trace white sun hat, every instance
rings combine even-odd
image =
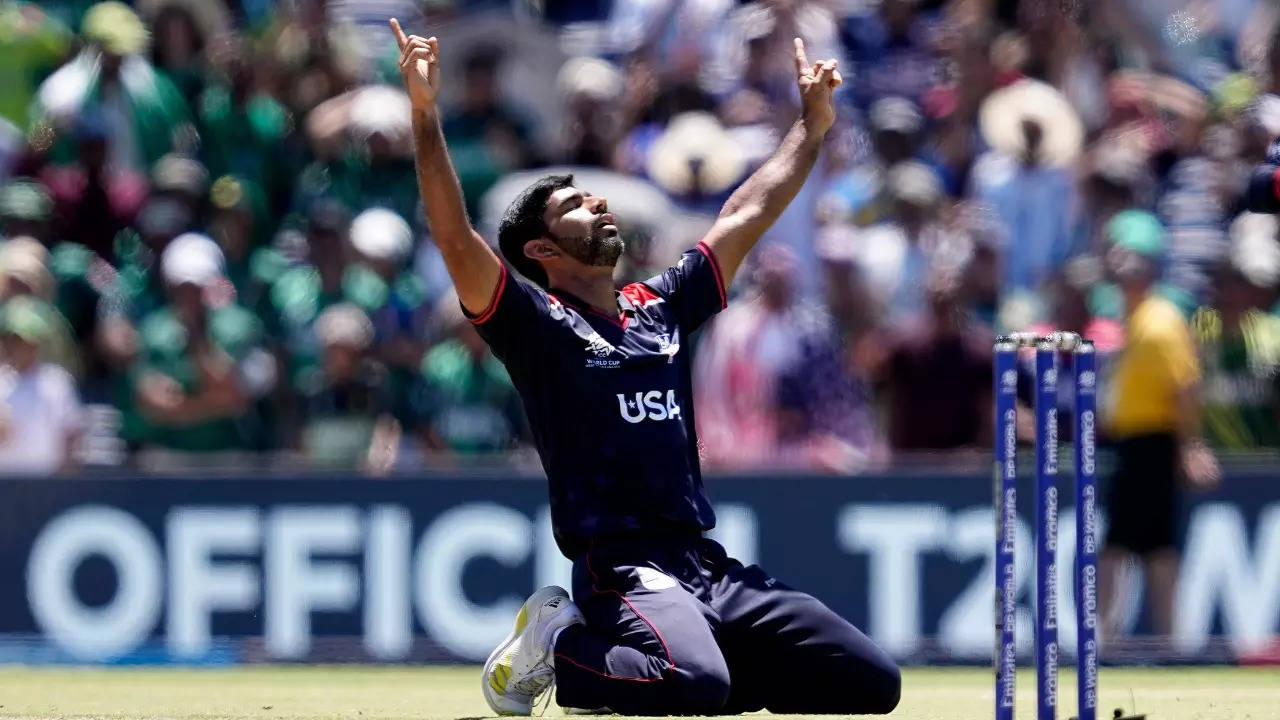
[[[1243,212],[1230,224],[1228,232],[1230,245],[1229,258],[1231,265],[1255,286],[1264,288],[1275,286],[1280,279],[1280,242],[1276,239],[1280,229],[1280,223],[1274,215]]]
[[[697,190],[705,194],[717,194],[729,188],[741,178],[746,168],[742,153],[732,137],[712,114],[704,112],[686,112],[673,117],[667,128],[651,147],[647,165],[648,174],[656,183],[675,195],[685,195]]]
[[[1041,162],[1053,166],[1065,166],[1070,164],[1080,155],[1083,145],[1083,125],[1078,115],[1064,95],[1048,84],[1030,79],[1023,79],[990,94],[980,107],[979,124],[982,135],[988,144],[1010,156],[1021,157],[1026,153],[1026,138],[1023,129],[1024,120],[1038,124],[1042,132],[1038,158]]]

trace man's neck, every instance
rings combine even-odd
[[[1137,286],[1123,288],[1123,294],[1125,302],[1125,316],[1127,320],[1136,310],[1147,298],[1150,294],[1153,288],[1153,284],[1145,284]]]
[[[617,303],[613,281],[612,273],[602,273],[586,276],[569,276],[554,278],[549,283],[552,290],[558,289],[563,290],[575,296],[608,313],[617,313]]]

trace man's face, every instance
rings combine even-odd
[[[604,198],[591,195],[577,188],[567,187],[556,191],[550,196],[543,219],[555,244],[567,255],[587,266],[614,267],[624,249],[624,244],[613,216],[607,212],[607,203]]]
[[[324,372],[331,381],[343,381],[348,380],[355,376],[361,357],[361,351],[355,347],[342,343],[334,343],[324,347],[323,354],[323,362]]]
[[[205,313],[204,294],[203,288],[199,285],[191,282],[184,282],[170,287],[172,304],[177,318],[187,327],[198,327]]]

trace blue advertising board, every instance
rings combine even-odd
[[[551,540],[544,482],[538,478],[431,476],[387,479],[278,477],[193,479],[135,478],[0,481],[0,662],[477,661],[501,639],[523,598],[539,585],[568,584],[569,566]],[[995,530],[990,478],[981,474],[904,473],[851,477],[758,476],[708,479],[720,522],[713,534],[740,560],[760,563],[787,583],[815,594],[905,662],[989,662],[993,651]],[[1184,513],[1185,543],[1172,644],[1183,658],[1207,658],[1215,646],[1243,656],[1267,647],[1280,632],[1280,479],[1273,471],[1230,469],[1219,491],[1193,498]],[[1024,663],[1031,652],[1032,538],[1027,515],[1021,514],[1016,559],[1018,651]],[[1061,507],[1057,592],[1060,617],[1074,618],[1074,508]],[[1063,622],[1059,635],[1065,657],[1075,654],[1075,623]],[[1145,626],[1140,603],[1133,603],[1132,625],[1140,633]],[[1061,479],[1064,499],[1072,497],[1069,475]]]

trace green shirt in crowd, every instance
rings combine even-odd
[[[449,448],[460,453],[485,453],[509,449],[524,433],[524,413],[517,393],[506,370],[498,359],[488,352],[478,361],[460,340],[448,340],[436,346],[424,357],[421,368],[422,387],[416,400],[420,420]]]
[[[133,371],[132,391],[136,393],[137,382],[148,373],[156,372],[175,380],[187,394],[198,391],[198,370],[190,354],[187,333],[170,307],[166,306],[148,315],[138,327],[140,351],[139,365]],[[130,411],[143,435],[134,439],[144,444],[184,451],[209,451],[242,449],[246,446],[246,440],[238,418],[222,418],[187,426],[168,426],[151,423],[139,415],[135,404],[131,403]],[[208,333],[213,343],[236,361],[241,360],[262,341],[262,329],[257,317],[237,304],[208,310]]]
[[[39,83],[64,57],[73,38],[66,26],[43,11],[38,4],[0,0],[0,70],[0,116],[20,129],[27,128],[28,109]]]
[[[1277,411],[1280,400],[1280,318],[1257,310],[1248,311],[1242,318],[1239,333],[1225,333],[1219,315],[1214,309],[1202,308],[1193,319],[1193,328],[1200,350],[1203,371],[1202,388],[1202,425],[1207,440],[1213,446],[1222,449],[1242,450],[1265,448],[1280,448],[1280,415]]]

